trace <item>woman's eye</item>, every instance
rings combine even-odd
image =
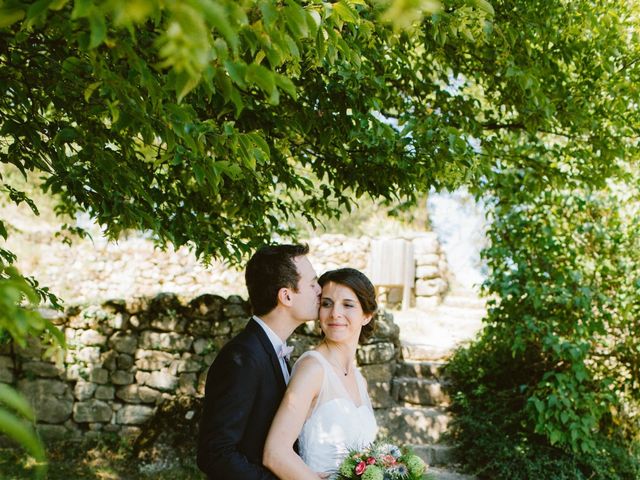
[[[321,304],[321,306],[326,308],[331,306],[331,302],[329,301],[322,301]]]

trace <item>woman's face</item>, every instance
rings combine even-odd
[[[332,282],[328,282],[322,289],[319,316],[320,326],[327,339],[336,342],[349,342],[354,340],[357,343],[362,326],[367,324],[371,319],[372,315],[364,313],[360,303],[355,293],[350,288],[343,285]]]

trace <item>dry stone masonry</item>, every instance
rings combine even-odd
[[[0,345],[0,380],[13,385],[30,401],[36,412],[38,427],[45,438],[92,436],[108,431],[135,438],[164,402],[182,397],[202,397],[207,370],[220,348],[245,325],[249,317],[249,305],[237,294],[225,298],[207,293],[187,301],[174,294],[161,294],[151,298],[140,297],[129,300],[112,300],[97,306],[71,307],[63,314],[44,311],[64,334],[68,348],[51,359],[46,358],[43,345],[32,340],[24,349],[12,344]],[[377,334],[357,351],[358,364],[369,381],[373,404],[377,408],[389,408],[394,404],[393,381],[401,350],[398,328],[388,313],[379,315]],[[312,323],[301,326],[290,341],[295,346],[294,357],[318,342],[319,332],[316,325]]]
[[[163,292],[171,292],[192,298],[212,291],[224,296],[239,295],[246,297],[243,272],[223,263],[214,261],[208,266],[202,265],[188,248],[157,250],[149,239],[137,237],[124,238],[113,244],[98,236],[93,240],[78,240],[69,246],[53,239],[50,232],[32,232],[21,237],[18,244],[9,246],[18,252],[18,268],[23,272],[33,276],[69,303],[76,304],[98,303],[113,298],[129,298],[135,296],[153,296]],[[432,232],[403,233],[402,238],[413,243],[415,258],[415,304],[419,309],[437,305],[447,288],[447,265],[436,234]],[[372,237],[353,238],[338,234],[326,234],[303,241],[310,245],[310,259],[319,274],[331,269],[348,266],[368,272]],[[401,302],[401,292],[384,290],[381,298],[390,307]]]

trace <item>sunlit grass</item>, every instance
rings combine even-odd
[[[48,461],[47,480],[75,480],[84,479],[107,480],[200,480],[204,478],[197,469],[194,459],[167,459],[166,468],[146,470],[139,460],[132,455],[131,446],[117,437],[106,437],[100,440],[82,442],[64,441],[46,446]],[[35,470],[36,464],[33,458],[18,448],[0,446],[0,480],[20,480],[35,479]]]

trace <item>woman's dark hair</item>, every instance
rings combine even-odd
[[[309,245],[269,245],[260,248],[252,257],[247,264],[245,275],[245,279],[253,314],[260,315],[268,313],[277,306],[278,291],[282,288],[290,288],[296,291],[300,277],[293,259],[297,257],[309,254]]]
[[[359,338],[359,342],[363,343],[372,336],[375,330],[376,322],[377,305],[375,288],[367,276],[358,270],[351,268],[342,268],[334,270],[328,271],[321,275],[318,281],[321,287],[330,282],[345,286],[351,289],[355,294],[360,304],[364,314],[372,314],[370,322],[363,326]]]

